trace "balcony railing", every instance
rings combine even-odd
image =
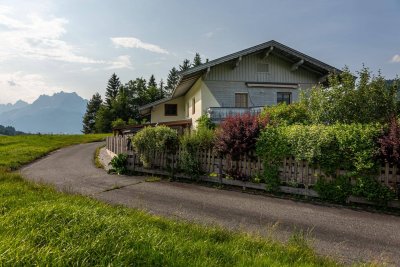
[[[208,115],[213,122],[215,123],[219,123],[227,117],[230,116],[234,116],[238,114],[242,114],[249,113],[253,115],[257,115],[262,112],[263,107],[240,108],[232,107],[210,107],[207,111]]]

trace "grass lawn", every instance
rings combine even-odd
[[[42,135],[0,136],[0,169],[14,170],[18,168],[22,165],[30,162],[49,153],[49,152],[65,146],[96,141],[100,141],[110,134],[92,134],[88,135]]]
[[[3,170],[0,174],[0,266],[23,266],[27,265],[52,266],[76,265],[81,266],[97,265],[126,266],[294,266],[338,266],[338,264],[326,258],[317,256],[305,243],[303,239],[295,236],[287,245],[268,239],[230,232],[222,229],[181,222],[154,216],[129,208],[112,206],[86,197],[60,193],[47,186],[35,184],[24,180],[19,174]],[[5,169],[14,169],[50,151],[65,145],[96,140],[100,136],[22,136],[20,137],[0,137],[0,165]]]

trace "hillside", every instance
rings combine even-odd
[[[82,126],[82,120],[86,107],[87,101],[79,96],[75,93],[69,93],[61,92],[50,96],[46,95],[42,95],[35,101],[31,104],[25,104],[17,102],[11,110],[9,105],[2,105],[4,106],[8,106],[8,110],[1,112],[0,110],[0,124],[3,125],[11,126],[21,131],[29,133],[64,133],[69,134],[80,133]],[[15,108],[18,103],[19,107]]]

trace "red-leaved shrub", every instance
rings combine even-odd
[[[386,162],[393,164],[400,164],[400,126],[398,121],[394,115],[390,121],[388,129],[386,130],[378,140],[378,144],[380,145],[380,150],[379,148],[381,158]]]
[[[238,160],[243,156],[248,155],[255,150],[255,146],[261,130],[266,126],[269,120],[268,117],[261,119],[257,116],[246,113],[246,114],[227,117],[221,124],[216,133],[215,146],[216,149],[221,156],[225,156],[228,160]],[[239,178],[241,175],[238,168],[228,171],[234,178]]]

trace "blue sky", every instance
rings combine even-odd
[[[214,59],[273,39],[341,69],[346,65],[353,71],[359,70],[363,63],[376,73],[379,68],[388,79],[400,74],[400,0],[370,1],[341,1],[308,0],[300,1],[216,1],[166,0],[122,1],[76,0],[54,1],[7,1],[0,1],[0,103],[14,102],[19,99],[31,102],[41,94],[51,94],[59,91],[76,92],[87,99],[96,92],[104,93],[107,80],[114,71],[124,82],[142,76],[147,79],[153,73],[158,80],[166,77],[170,68],[181,63],[184,58],[192,59],[196,51],[205,58]]]

